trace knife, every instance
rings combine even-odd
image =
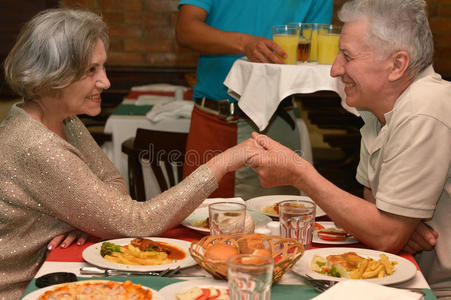
[[[146,271],[143,272],[139,271],[125,271],[109,269],[103,269],[95,267],[81,267],[80,269],[80,273],[84,275],[99,275],[107,277],[110,276],[134,276],[138,275],[149,276],[161,276],[162,272]]]
[[[164,276],[170,277],[179,271],[180,267],[173,269],[167,269],[159,272],[151,271],[143,271],[145,272],[137,271],[125,271],[110,269],[103,269],[96,267],[80,267],[80,274],[85,275],[97,275],[106,277],[113,276],[153,276],[163,277]],[[204,275],[191,274],[179,274],[176,276],[183,277],[208,277]]]

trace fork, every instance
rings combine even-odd
[[[170,268],[169,270],[169,268],[161,272],[158,276],[159,277],[170,277],[174,275],[179,271],[181,267],[179,266],[176,268],[171,270]]]
[[[305,279],[310,285],[313,288],[317,291],[322,292],[323,292],[331,287],[337,283],[336,281],[332,281],[326,280],[315,279],[310,276],[306,274],[300,276]],[[424,290],[420,288],[399,288],[405,290],[409,290],[409,291],[421,294],[424,296],[425,294]]]
[[[316,279],[306,274],[300,276],[305,279],[309,285],[317,291],[322,292],[323,292],[331,287],[336,283],[335,281],[323,280]]]
[[[149,276],[153,276],[164,277],[162,276],[170,277],[176,273],[180,270],[180,266],[174,269],[168,268],[162,271],[157,272],[151,271],[125,271],[110,269],[102,269],[95,267],[80,267],[80,273],[84,275],[98,275],[107,277],[112,276],[134,276],[138,275]]]

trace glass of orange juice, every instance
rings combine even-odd
[[[281,59],[287,64],[296,64],[297,58],[297,51],[299,40],[299,26],[294,24],[287,25],[277,25],[273,26],[273,38],[274,42],[278,44],[287,54],[287,57]]]
[[[314,23],[312,23],[312,27],[311,42],[310,51],[309,62],[317,62],[318,58],[318,37],[319,27],[327,27],[326,30],[328,33],[328,24]],[[321,30],[324,31],[324,29]]]
[[[328,25],[320,24],[318,31],[318,62],[321,64],[333,64],[334,61],[338,53],[339,49],[338,45],[341,31],[341,26],[335,25]]]

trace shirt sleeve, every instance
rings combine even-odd
[[[212,6],[213,5],[211,0],[180,0],[178,5],[178,9],[180,9],[182,5],[186,5],[185,4],[196,6],[201,8],[207,11],[209,14]]]
[[[306,14],[305,22],[314,23],[331,24],[332,22],[333,10],[333,0],[313,0],[311,8],[307,15]]]
[[[362,138],[361,142],[360,151],[360,160],[357,169],[356,176],[356,180],[361,184],[366,187],[370,188],[370,184],[368,174],[369,153],[367,149],[366,148],[365,144]]]
[[[391,130],[397,134],[391,135],[388,147],[383,149],[383,159],[379,179],[379,184],[376,196],[376,204],[379,209],[403,216],[419,218],[428,218],[432,217],[438,200],[444,189],[450,163],[451,143],[451,132],[445,124],[429,116],[419,115],[408,119]]]
[[[70,119],[66,132],[72,135],[72,143],[75,143],[77,147],[81,152],[85,161],[96,176],[111,188],[114,188],[123,194],[127,194],[128,190],[126,182],[117,169],[104,153],[83,123],[78,117],[75,117]]]
[[[28,176],[41,179],[31,185],[25,182],[21,184],[33,200],[37,202],[43,213],[55,217],[61,221],[95,236],[102,238],[114,238],[128,236],[156,236],[177,225],[184,219],[213,191],[217,188],[216,179],[208,167],[203,165],[177,185],[156,197],[145,202],[137,202],[102,181],[85,162],[81,153],[75,148],[66,143],[43,147],[37,145],[27,150],[30,158],[24,159],[24,168],[30,171]]]

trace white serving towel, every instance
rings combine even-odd
[[[313,298],[315,300],[359,300],[363,299],[368,300],[419,300],[424,298],[422,294],[406,290],[389,287],[368,282],[360,280],[345,280],[336,284],[321,294]]]
[[[359,115],[356,109],[348,106],[345,101],[344,85],[341,80],[330,76],[331,65],[323,65],[315,63],[300,63],[296,65],[273,64],[263,63],[253,63],[241,58],[235,61],[223,84],[228,88],[228,93],[235,99],[239,100],[238,104],[241,109],[258,127],[261,131],[265,129],[276,110],[280,102],[285,98],[294,94],[311,93],[322,90],[335,91],[340,97],[342,106],[355,115]]]
[[[141,95],[135,100],[134,104],[138,106],[143,105],[150,105],[165,104],[172,101],[175,101],[175,98],[170,96],[150,95]]]
[[[159,83],[157,84],[151,84],[139,86],[135,86],[130,89],[133,91],[139,91],[143,92],[148,91],[171,92],[174,92],[179,89],[183,90],[183,92],[189,91],[189,87],[179,85],[175,85],[164,83]]]
[[[232,202],[241,203],[245,204],[245,201],[240,197],[236,197],[232,198],[208,198],[203,201],[199,207],[200,208],[204,207],[208,207],[209,204],[220,202]]]
[[[191,113],[193,109],[194,105],[194,101],[172,101],[165,103],[161,103],[154,105],[152,109],[145,115],[150,121],[155,123],[163,120],[184,118],[187,119],[191,118]]]

